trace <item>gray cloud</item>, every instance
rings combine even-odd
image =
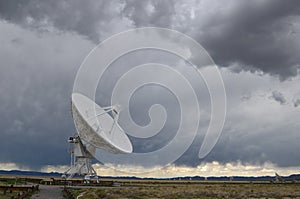
[[[122,14],[123,14],[132,20],[137,27],[148,26],[170,27],[172,24],[173,17],[176,13],[175,8],[176,1],[172,0],[168,1],[150,0],[142,1],[128,0],[130,1],[126,1],[124,9]]]
[[[66,31],[75,32],[88,38],[95,42],[99,42],[99,38],[105,37],[107,33],[112,34],[110,33],[121,31],[126,29],[128,24],[125,18],[122,23],[123,17],[120,13],[121,8],[122,10],[122,3],[118,1],[96,1],[92,0],[84,1],[77,0],[73,1],[68,0],[64,1],[55,1],[51,2],[47,1],[25,0],[15,0],[11,1],[0,1],[0,15],[2,19],[18,24],[24,27],[32,28],[41,31],[49,31],[49,27],[53,26],[60,31]]]
[[[300,98],[297,97],[299,96],[295,96],[293,100],[294,107],[298,107],[300,104]]]
[[[286,99],[282,93],[278,91],[273,91],[271,96],[269,97],[272,99],[273,99],[278,102],[282,105],[286,104],[287,100]]]
[[[300,5],[299,1],[288,0],[288,1],[253,1],[249,2],[233,1],[228,5],[214,13],[217,16],[210,18],[203,28],[202,33],[198,34],[198,39],[210,52],[212,56],[219,65],[229,65],[236,62],[244,69],[253,71],[260,70],[267,73],[280,75],[282,79],[290,76],[294,76],[298,74],[300,59],[299,52],[299,38],[300,34],[299,29],[299,22]],[[294,34],[290,35],[291,30]]]
[[[298,99],[294,101],[294,106],[297,107],[300,105],[300,99]]]
[[[188,34],[204,45],[218,64],[225,67],[229,66],[236,74],[226,79],[229,102],[227,124],[217,145],[205,161],[217,160],[223,163],[239,160],[246,162],[262,162],[271,161],[281,166],[299,166],[299,139],[297,122],[286,118],[275,120],[270,109],[267,115],[259,112],[264,109],[264,105],[255,107],[263,98],[255,98],[256,89],[267,82],[270,88],[274,80],[263,81],[248,74],[244,81],[235,77],[244,75],[244,70],[261,73],[260,79],[270,78],[265,73],[279,76],[283,79],[297,75],[299,68],[299,6],[300,2],[296,0],[243,1],[233,0],[226,3],[219,1],[97,1],[93,0],[83,1],[74,1],[0,0],[0,39],[1,43],[0,52],[1,63],[0,84],[1,135],[6,138],[0,141],[0,162],[11,162],[37,169],[48,164],[68,164],[69,160],[65,139],[75,131],[71,116],[69,99],[76,71],[84,57],[94,45],[87,40],[97,43],[114,33],[134,27],[155,26],[172,28]],[[158,92],[162,99],[150,99],[151,95],[138,91],[137,96],[141,101],[133,101],[138,105],[131,110],[137,123],[146,124],[149,119],[145,113],[151,102],[161,102],[171,109],[175,102],[169,100],[170,96],[165,96]],[[175,163],[195,166],[201,161],[196,157],[204,134],[201,134],[186,153]],[[148,147],[138,146],[143,151],[156,149],[172,138],[173,134],[168,134],[169,137],[158,137],[161,142],[153,143],[145,141]],[[271,98],[284,105],[287,101],[286,97],[278,91],[274,91]],[[201,125],[207,126],[207,113],[204,113]],[[294,107],[300,104],[299,99],[294,99]],[[171,121],[167,121],[171,128],[177,127]],[[104,102],[109,104],[109,96],[105,96]],[[210,107],[206,98],[203,107]],[[297,118],[295,113],[290,111],[291,118]],[[105,84],[104,90],[109,90],[109,84]],[[178,112],[177,108],[169,114]],[[177,121],[175,116],[169,119]],[[159,57],[156,61],[167,57]],[[239,102],[243,99],[243,107]],[[281,109],[289,106],[280,106]],[[129,64],[131,60],[125,60]],[[148,88],[151,92],[154,88]],[[262,120],[267,122],[258,123]]]
[[[0,1],[0,16],[4,19],[21,25],[25,27],[32,27],[38,29],[46,29],[49,25],[57,28],[58,30],[76,32],[87,37],[95,42],[102,40],[114,33],[133,27],[154,26],[173,28],[191,35],[208,50],[219,66],[229,66],[237,62],[241,70],[260,71],[276,75],[283,79],[297,75],[299,71],[300,63],[299,49],[300,23],[299,25],[300,2],[296,0],[273,0],[263,1],[255,0],[247,2],[232,0],[225,4],[220,1],[192,1],[188,2],[178,1],[160,1],[156,0],[138,1],[96,1],[92,0],[84,1],[71,1],[67,0],[55,2],[30,0],[13,0],[9,1]]]
[[[1,131],[1,135],[4,139],[0,139],[0,162],[12,162],[27,167],[38,169],[47,164],[67,164],[69,160],[66,140],[68,136],[72,135],[75,131],[70,111],[70,95],[72,91],[72,85],[78,65],[92,46],[88,41],[80,40],[80,37],[72,35],[59,35],[45,33],[41,35],[36,33],[29,32],[11,24],[6,24],[0,21],[0,41],[1,45],[0,52],[1,65],[0,82],[0,108],[1,118],[0,123]],[[77,45],[73,45],[76,40]],[[78,49],[73,47],[78,45]]]
[[[270,132],[266,131],[262,132],[258,130],[261,134],[259,135],[251,135],[251,132],[247,131],[243,132],[241,135],[240,132],[234,132],[233,128],[227,130],[225,132],[215,149],[211,153],[205,160],[209,162],[217,159],[221,162],[224,163],[232,161],[240,160],[241,162],[253,164],[262,164],[266,162],[272,162],[277,164],[278,166],[283,167],[294,166],[299,165],[299,156],[296,152],[298,149],[298,144],[296,140],[300,137],[297,134],[296,130],[289,129],[286,135],[287,129],[285,128],[279,128],[274,132]],[[233,135],[238,136],[234,138]],[[295,139],[291,139],[292,136]]]
[[[251,97],[251,93],[246,93],[244,94],[240,97],[241,102],[242,101],[246,101],[250,100],[252,96]]]

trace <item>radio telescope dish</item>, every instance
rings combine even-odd
[[[66,179],[71,179],[75,174],[84,175],[85,183],[89,183],[90,176],[93,176],[98,180],[96,172],[91,165],[91,161],[97,148],[105,150],[112,153],[131,153],[133,150],[132,145],[128,137],[123,130],[118,124],[119,111],[117,106],[101,107],[84,95],[79,93],[72,93],[71,109],[73,118],[77,131],[78,135],[69,138],[68,142],[72,145],[71,154],[71,167],[61,176]]]
[[[129,139],[123,130],[118,124],[117,121],[119,113],[118,112],[117,107],[109,107],[103,108],[98,105],[93,101],[87,97],[81,94],[77,93],[72,93],[72,113],[76,128],[78,132],[80,138],[90,144],[97,148],[100,148],[113,153],[132,153],[132,145]],[[111,112],[114,118],[107,113]]]

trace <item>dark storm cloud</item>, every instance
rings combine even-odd
[[[110,1],[82,0],[49,1],[27,0],[0,0],[0,18],[10,23],[0,27],[1,45],[0,102],[1,121],[0,119],[1,135],[6,138],[0,141],[0,162],[11,162],[36,168],[49,164],[68,164],[69,159],[66,149],[65,139],[75,131],[70,112],[70,95],[75,75],[81,61],[93,46],[87,41],[83,41],[77,34],[83,36],[96,43],[106,38],[112,34],[132,27],[155,26],[173,28],[183,32],[193,37],[205,47],[219,65],[225,67],[230,66],[233,71],[237,73],[243,70],[260,71],[274,75],[278,75],[283,79],[294,76],[298,73],[300,60],[299,51],[300,27],[299,23],[300,1],[296,0],[243,1],[233,0],[226,3],[222,1],[208,1],[212,3],[180,1]],[[274,129],[258,135],[250,135],[257,129],[241,130],[246,135],[241,135],[235,128],[239,121],[228,119],[233,123],[225,128],[224,133],[214,149],[205,160],[210,161],[217,160],[223,163],[239,160],[246,162],[258,162],[271,161],[281,166],[292,166],[299,165],[299,136],[295,130],[290,127]],[[197,158],[203,135],[200,135],[191,147],[176,163],[195,166],[201,161]],[[282,104],[286,103],[285,97],[279,92],[273,92],[272,98]],[[17,24],[23,28],[27,28],[31,34],[39,33],[32,38],[11,23]],[[251,94],[236,97],[245,103],[253,98]],[[47,37],[48,32],[53,38],[57,36],[56,43]],[[58,36],[52,31],[53,26],[59,33],[66,32]],[[145,107],[141,106],[132,111],[141,112]],[[283,136],[286,131],[292,133],[291,138]],[[295,107],[300,104],[298,97],[294,102]],[[134,117],[145,119],[138,114]],[[49,55],[48,49],[55,51]],[[38,40],[38,44],[29,41]],[[74,36],[74,40],[66,41]],[[203,126],[209,122],[203,121]],[[151,149],[158,147],[150,145]],[[229,108],[234,109],[236,104]],[[6,34],[1,34],[9,29]],[[232,68],[232,64],[238,67]]]
[[[103,36],[108,28],[110,28],[109,32],[113,31],[115,25],[117,26],[121,24],[108,25],[111,23],[119,23],[114,21],[114,18],[117,18],[120,13],[118,6],[122,4],[115,1],[99,1],[91,0],[83,1],[77,0],[73,1],[69,0],[63,1],[49,1],[27,0],[14,0],[10,1],[0,0],[0,14],[1,18],[11,22],[19,24],[24,27],[28,27],[42,31],[46,31],[48,26],[53,26],[59,30],[75,32],[85,36],[95,42],[99,42],[99,37]]]
[[[202,143],[203,137],[199,136],[194,142],[186,153],[176,161],[176,165],[195,166],[202,162],[208,162],[217,161],[223,164],[230,162],[235,162],[238,160],[246,164],[248,163],[253,165],[262,164],[266,162],[270,162],[274,163],[280,167],[291,167],[300,165],[300,156],[298,152],[299,148],[299,144],[298,141],[300,137],[297,129],[289,128],[285,126],[278,127],[267,130],[262,127],[249,128],[240,132],[235,125],[226,125],[218,142],[208,156],[200,160],[197,157],[199,148]],[[236,120],[235,123],[240,122]],[[250,123],[254,125],[251,121]]]
[[[298,74],[300,61],[299,50],[300,26],[299,22],[300,4],[299,0],[274,0],[262,1],[258,0],[248,1],[231,0],[225,4],[221,1],[193,1],[189,2],[181,1],[159,1],[155,0],[139,1],[96,1],[92,0],[84,1],[47,1],[25,0],[13,0],[7,1],[1,0],[0,5],[0,16],[4,19],[25,26],[38,28],[53,24],[59,30],[76,32],[89,38],[94,42],[98,42],[113,33],[127,29],[131,27],[156,26],[174,28],[190,35],[203,45],[210,53],[219,66],[229,66],[237,62],[243,70],[260,71],[280,76],[281,80]]]
[[[246,131],[241,134],[239,132],[235,132],[234,128],[229,129],[224,133],[219,142],[219,143],[211,153],[205,160],[209,162],[217,158],[221,163],[232,162],[236,160],[240,160],[244,163],[257,164],[262,164],[269,161],[276,164],[281,167],[296,166],[300,164],[298,150],[299,145],[297,141],[299,138],[299,136],[296,129],[289,129],[287,135],[287,131],[286,127],[281,127],[272,131],[257,129],[252,130],[260,133],[257,135],[250,135],[254,132]]]
[[[220,10],[204,27],[203,34],[199,35],[198,39],[210,52],[212,56],[219,65],[229,65],[235,61],[244,66],[245,69],[254,70],[260,70],[267,73],[278,74],[283,79],[290,76],[294,76],[298,74],[300,59],[299,52],[299,37],[300,39],[299,25],[300,1],[292,0],[284,1],[276,0],[274,1],[234,1],[235,5],[230,6],[224,11]]]
[[[0,152],[1,162],[13,162],[20,165],[37,169],[44,165],[56,163],[64,164],[68,162],[67,153],[61,153],[67,150],[66,139],[68,134],[72,134],[72,121],[70,117],[69,104],[69,99],[71,85],[63,80],[67,76],[54,74],[48,71],[47,75],[43,74],[30,74],[31,72],[24,70],[20,66],[19,71],[22,73],[13,72],[16,79],[14,83],[8,78],[13,78],[10,71],[0,74],[1,92],[1,106],[0,110],[1,114],[1,119],[0,123],[1,129],[1,136],[5,138],[0,140]]]
[[[209,51],[213,58],[219,65],[225,67],[230,66],[233,72],[239,72],[244,69],[249,70],[253,72],[257,70],[274,74],[279,74],[281,78],[297,75],[299,66],[299,57],[297,53],[298,46],[294,43],[299,36],[299,32],[294,30],[292,22],[288,17],[297,15],[299,8],[294,6],[292,2],[283,4],[288,8],[282,10],[279,1],[274,7],[273,2],[263,2],[256,1],[248,2],[232,1],[226,6],[219,1],[214,1],[210,4],[205,5],[199,12],[204,12],[208,11],[207,14],[200,14],[196,12],[191,13],[196,7],[203,7],[200,1],[194,4],[189,5],[189,3],[168,1],[163,3],[160,1],[127,1],[123,14],[133,21],[136,27],[151,26],[155,26],[171,28],[181,31],[193,37]],[[287,62],[289,58],[293,58],[292,64]],[[232,67],[237,63],[237,67]],[[181,10],[187,10],[182,13]],[[297,20],[294,20],[297,26]]]
[[[72,37],[72,35],[56,36],[52,34],[33,34],[18,27],[11,24],[7,24],[0,22],[0,41],[1,45],[0,52],[1,67],[0,80],[0,108],[1,118],[0,123],[2,139],[0,141],[0,162],[8,163],[12,162],[22,166],[34,169],[39,169],[43,166],[51,164],[68,164],[69,158],[67,151],[67,137],[74,134],[75,130],[71,116],[70,109],[70,96],[77,67],[90,48],[89,43],[85,44],[76,37]],[[74,40],[80,48],[75,47]]]

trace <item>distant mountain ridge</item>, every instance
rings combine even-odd
[[[238,181],[267,181],[274,180],[275,176],[275,173],[274,176],[260,176],[256,177],[236,176],[231,176],[211,177],[207,177],[207,178],[199,176],[187,176],[183,177],[163,178],[143,178],[131,176],[127,176],[123,177],[123,176],[118,177],[106,176],[102,176],[100,175],[101,178],[110,179],[117,179],[148,180],[202,180],[223,181],[227,181],[231,180]],[[32,176],[53,177],[61,177],[62,173],[56,172],[48,172],[50,173],[44,172],[32,171],[10,170],[11,171],[4,170],[0,170],[0,175],[22,176]],[[300,174],[291,174],[293,175],[286,176],[282,176],[283,179],[288,181],[295,180],[299,181],[300,179]]]
[[[10,175],[15,176],[13,175],[20,176],[35,176],[52,177],[57,177],[62,175],[61,173],[55,172],[51,172],[47,173],[47,172],[29,171],[13,170],[0,170],[0,175]]]

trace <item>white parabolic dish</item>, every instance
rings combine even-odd
[[[106,111],[106,110],[102,108],[93,101],[87,97],[79,93],[72,93],[72,113],[76,128],[81,139],[92,145],[97,148],[100,148],[113,153],[130,153],[133,151],[131,142],[128,137],[123,130]]]

